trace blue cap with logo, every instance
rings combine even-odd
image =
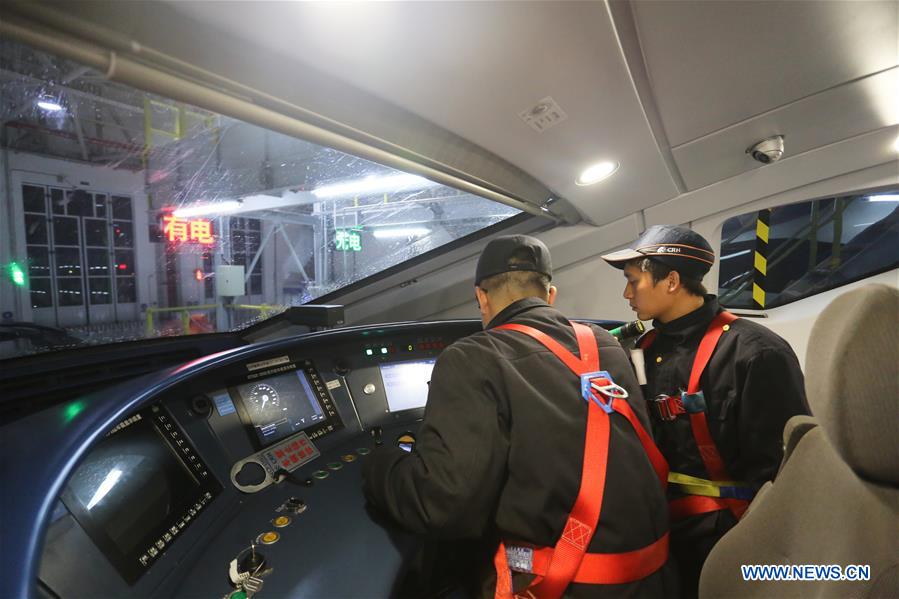
[[[707,240],[689,228],[670,225],[655,225],[646,229],[643,234],[626,249],[600,256],[614,268],[623,269],[628,261],[641,258],[649,258],[663,263],[683,276],[699,280],[706,274],[714,263],[715,255]]]

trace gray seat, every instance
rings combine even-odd
[[[706,560],[700,582],[700,597],[899,597],[899,335],[899,290],[883,285],[870,285],[838,297],[821,313],[812,330],[806,362],[806,390],[819,427],[807,418],[792,419],[784,434],[788,452],[777,479],[758,496],[740,523],[723,537]],[[870,565],[870,581],[744,581],[740,565]]]

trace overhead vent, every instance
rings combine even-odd
[[[547,96],[541,100],[534,106],[519,113],[520,118],[534,130],[541,133],[567,119],[567,115],[552,97]]]

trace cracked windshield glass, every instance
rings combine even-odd
[[[0,253],[4,270],[0,292],[0,358],[104,343],[240,329],[292,306],[308,302],[520,213],[516,209],[338,151],[109,81],[100,72],[4,39],[0,43],[0,96],[2,100],[2,157],[4,176]]]

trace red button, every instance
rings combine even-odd
[[[290,466],[290,461],[286,459],[284,460],[282,460],[282,465],[285,466]]]
[[[283,453],[281,450],[277,450],[276,449],[275,454],[277,458],[281,458],[283,457]]]
[[[295,463],[296,463],[299,461],[297,456],[294,454],[293,453],[290,457],[291,461]]]
[[[307,441],[304,439],[302,439],[299,441],[300,445],[306,445]]]
[[[295,441],[290,447],[291,449],[295,450],[299,448],[299,443]]]
[[[313,452],[312,448],[308,447],[305,450],[305,455],[311,455]]]

